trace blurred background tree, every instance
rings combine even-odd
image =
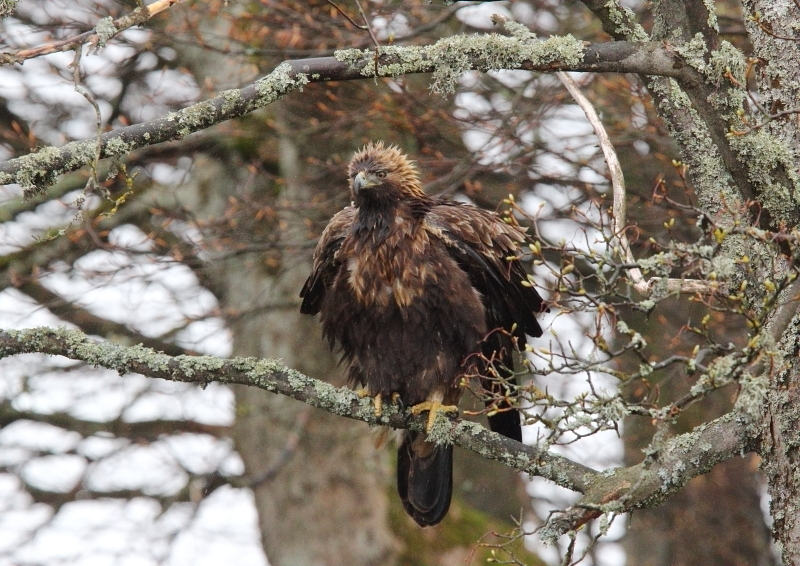
[[[611,202],[606,163],[583,113],[553,74],[511,70],[461,73],[452,96],[430,92],[431,77],[420,73],[372,80],[319,82],[238,120],[218,124],[172,143],[148,146],[59,177],[45,193],[23,200],[20,184],[8,184],[0,195],[0,327],[65,324],[121,344],[141,344],[167,353],[276,357],[307,375],[343,385],[341,370],[321,339],[317,321],[300,315],[298,292],[309,270],[311,251],[328,218],[348,202],[345,169],[351,153],[368,141],[381,139],[400,146],[417,161],[428,193],[443,193],[495,210],[510,198],[533,217],[549,263],[559,264],[558,250],[593,235]],[[483,562],[502,537],[483,538],[487,532],[535,531],[576,496],[461,450],[456,455],[456,502],[442,525],[421,532],[402,512],[394,492],[392,458],[365,426],[252,387],[194,386],[119,376],[78,363],[31,354],[3,360],[0,460],[0,559],[9,564],[108,562],[302,564],[446,564]],[[507,32],[493,22],[493,13],[520,23],[541,38],[570,34],[587,42],[630,39],[598,3],[543,0],[483,3],[227,1],[163,3],[163,13],[91,46],[91,32],[136,10],[135,2],[20,1],[9,5],[0,36],[0,157],[5,160],[158,117],[252,82],[286,60],[330,56],[338,49],[422,45],[462,33]],[[636,512],[586,552],[585,564],[681,564],[776,564],[761,503],[765,496],[756,456],[729,460],[699,477],[662,507]],[[600,113],[625,171],[634,257],[651,257],[671,242],[695,242],[707,228],[682,206],[700,206],[682,142],[660,117],[658,91],[638,75],[604,73],[575,77]],[[684,329],[709,309],[682,295],[662,301],[654,313],[623,307],[629,326],[655,347],[654,361],[670,355],[691,357],[700,338]],[[642,462],[657,420],[641,414],[627,416],[618,436],[607,430],[559,448],[572,458],[598,469]],[[692,8],[664,0],[659,8],[631,1],[627,15],[657,40],[689,42],[698,31]],[[696,381],[682,366],[671,366],[620,388],[630,403],[666,404],[687,395]],[[716,390],[667,424],[676,434],[731,411],[739,388],[734,384]],[[754,51],[740,3],[715,2],[720,38],[749,56]],[[555,308],[544,324],[590,351],[593,317]],[[547,549],[534,535],[514,551],[519,563],[560,563],[572,540]],[[532,381],[555,396],[576,396],[586,388],[562,376],[540,376]],[[716,344],[747,341],[721,310],[709,322]],[[614,362],[619,372],[637,373],[641,359],[630,355]],[[581,550],[603,529],[593,523],[576,535]],[[558,284],[539,266],[535,275],[554,297]],[[71,50],[34,48],[65,41],[87,33]],[[590,277],[592,264],[575,260],[579,272]],[[529,441],[540,440],[541,427],[526,430]],[[617,381],[601,375],[596,381],[614,389]]]

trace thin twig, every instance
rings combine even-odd
[[[375,46],[374,69],[376,77],[379,73],[378,70],[378,66],[380,50],[380,45],[377,39],[372,30],[371,24],[366,15],[363,9],[359,0],[354,0],[355,4],[356,4],[361,15],[365,22],[367,30]]]
[[[353,20],[345,11],[331,0],[326,0],[328,4],[332,6],[349,22],[358,29],[364,30],[368,30],[368,26],[364,26],[360,25]]]
[[[100,108],[97,102],[87,88],[81,84],[80,63],[83,49],[81,45],[75,48],[75,56],[73,61],[70,65],[72,68],[75,87],[75,91],[82,95],[94,108],[96,119],[96,146],[94,160],[91,166],[92,174],[87,182],[86,189],[90,191],[99,186],[99,182],[97,176],[97,171],[101,157],[102,149],[102,116]]]
[[[359,0],[354,0],[355,4],[356,4],[361,15],[365,22],[365,28],[361,28],[367,30],[376,48],[376,49],[380,49],[380,45],[376,37],[373,32],[369,21],[363,9]]]

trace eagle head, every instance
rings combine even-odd
[[[395,146],[385,146],[383,142],[375,142],[367,145],[353,156],[348,169],[348,176],[352,199],[356,206],[368,205],[368,203],[387,202],[397,202],[407,199],[424,199],[425,195],[421,187],[418,172],[415,166],[401,150]]]

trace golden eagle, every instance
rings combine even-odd
[[[313,269],[301,292],[301,313],[321,315],[322,330],[333,348],[340,347],[352,383],[363,384],[368,393],[375,396],[376,412],[386,398],[397,397],[415,412],[428,410],[431,424],[436,411],[454,410],[462,393],[461,376],[475,371],[484,376],[484,387],[502,396],[502,380],[490,379],[490,363],[502,375],[510,377],[514,337],[523,345],[526,334],[537,337],[543,333],[534,315],[543,310],[543,300],[530,285],[518,257],[526,237],[522,230],[502,221],[496,214],[473,206],[428,196],[423,192],[415,165],[398,149],[373,142],[354,155],[348,168],[352,204],[333,216],[315,249]],[[425,433],[407,432],[398,452],[397,487],[405,509],[421,527],[438,524],[448,511],[452,489],[452,446],[429,443]],[[489,418],[491,429],[521,442],[521,431],[518,412],[501,403]]]

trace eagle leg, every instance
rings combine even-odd
[[[444,405],[438,400],[428,400],[415,405],[410,408],[411,413],[414,415],[418,415],[425,411],[429,411],[428,418],[426,424],[426,432],[430,432],[435,422],[437,413],[454,413],[458,416],[458,407],[454,405]]]

